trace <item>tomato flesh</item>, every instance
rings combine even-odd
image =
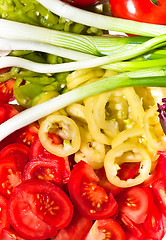
[[[97,175],[94,172],[92,167],[86,163],[82,161],[80,161],[72,170],[68,185],[69,191],[70,196],[80,212],[86,217],[88,217],[94,220],[96,219],[100,219],[107,218],[114,215],[117,210],[118,206],[111,192],[108,196],[107,194],[103,188],[97,185],[98,179]]]
[[[1,235],[3,228],[8,228],[10,224],[7,216],[7,206],[8,202],[6,198],[4,198],[1,194],[0,197],[0,210],[1,208],[0,213],[0,237],[3,235]]]
[[[86,238],[86,240],[97,240],[95,239],[101,240],[105,239],[114,240],[125,240],[125,234],[122,228],[119,223],[114,220],[115,219],[107,218],[109,219],[98,220],[95,222],[91,229]]]
[[[57,229],[63,228],[67,226],[71,220],[73,213],[73,207],[69,199],[65,193],[61,189],[55,185],[41,180],[27,180],[15,188],[15,190],[11,197],[9,201],[9,216],[11,224],[16,231],[23,237],[30,239],[44,239],[48,237],[53,236],[57,234]]]
[[[117,199],[120,211],[124,212],[131,220],[138,224],[143,223],[147,215],[148,210],[149,198],[147,192],[146,194],[146,189],[141,188],[137,187],[133,187],[123,191],[123,192],[119,194]]]

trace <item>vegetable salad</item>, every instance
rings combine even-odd
[[[166,29],[163,22],[153,21],[149,17],[147,23],[134,18],[117,15],[114,1],[107,2],[75,0],[71,2],[63,2],[59,0],[30,0],[3,0],[0,7],[0,171],[0,238],[4,240],[12,239],[25,240],[69,240],[133,240],[163,240],[166,232],[166,190],[166,164],[165,108],[166,84],[165,69],[166,59],[165,55]],[[154,9],[161,8],[158,1],[150,1]]]

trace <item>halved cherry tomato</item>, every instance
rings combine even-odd
[[[99,180],[93,169],[90,165],[83,161],[80,161],[80,162],[76,164],[71,173],[71,174],[68,185],[69,193],[72,200],[75,205],[82,214],[83,215],[90,218],[94,220],[96,219],[100,219],[107,218],[114,215],[117,210],[118,205],[113,196],[111,192],[108,196],[107,194],[103,188],[97,185],[97,183]]]
[[[65,159],[58,159],[57,157],[57,160],[53,157],[50,156],[49,158],[44,158],[36,160],[32,160],[29,162],[27,164],[24,169],[23,179],[25,180],[32,179],[40,179],[51,182],[55,184],[60,187],[62,187],[63,183],[63,173],[64,169],[63,160]]]
[[[161,240],[163,237],[165,233],[164,228],[162,214],[158,208],[157,207],[155,203],[153,194],[150,188],[149,189],[147,188],[146,190],[149,195],[149,199],[150,197],[151,201],[149,201],[148,213],[146,218],[143,224],[144,227],[146,231],[146,238],[151,238],[155,240]]]
[[[122,228],[119,223],[114,220],[115,219],[107,218],[109,219],[97,220],[96,220],[86,238],[84,239],[87,240],[101,240],[105,239],[114,240],[125,240],[125,234]]]
[[[57,229],[65,228],[70,222],[72,218],[73,214],[73,207],[71,202],[68,197],[60,188],[55,185],[51,183],[46,182],[42,180],[27,180],[15,188],[15,190],[11,197],[9,201],[9,205],[8,212],[10,221],[13,228],[17,231],[20,236],[29,239],[43,239],[57,235]]]
[[[16,165],[15,160],[13,156],[9,156],[11,157],[4,157],[4,158],[0,160],[0,193],[6,197],[7,198],[9,198],[11,195],[15,187],[21,183],[22,181],[22,176],[21,172],[18,171]]]
[[[36,123],[33,123],[23,128],[19,131],[19,135],[17,139],[17,142],[22,143],[28,146],[29,147],[30,147],[34,140],[38,135],[38,131],[39,127],[38,123],[34,122]]]
[[[131,220],[137,224],[143,223],[147,215],[148,210],[149,198],[148,194],[146,193],[146,189],[137,187],[134,187],[126,189],[118,195],[117,200],[120,211],[125,213]]]
[[[69,181],[70,173],[71,173],[69,163],[68,157],[64,157],[64,158],[57,156],[47,151],[42,145],[40,141],[38,136],[36,136],[32,144],[31,143],[30,152],[30,157],[31,161],[38,160],[46,159],[51,161],[54,160],[60,166],[61,171],[60,171],[62,176],[62,180],[64,184],[68,182]],[[54,166],[55,168],[55,165]]]
[[[131,219],[129,219],[125,213],[120,213],[120,215],[119,216],[122,223],[123,230],[124,229],[139,240],[144,240],[145,238],[145,230],[143,226],[143,224],[138,224],[134,223]]]
[[[100,0],[63,0],[66,2],[72,5],[83,8],[91,6]]]
[[[138,240],[138,238],[137,238],[131,234],[127,232],[125,232],[125,240]]]
[[[158,200],[158,204],[163,214],[166,216],[166,187],[164,183],[162,178],[156,181],[152,184],[152,188]]]
[[[0,237],[2,236],[1,233],[2,233],[2,229],[6,227],[7,228],[8,228],[10,224],[8,220],[7,213],[7,206],[8,202],[7,199],[5,199],[1,194],[0,197]]]
[[[5,104],[1,104],[0,109],[0,124],[6,121],[10,118],[11,118],[15,115],[19,113],[18,112],[13,106],[14,105]]]
[[[23,170],[26,164],[29,160],[29,149],[26,145],[19,143],[12,143],[3,148],[0,152],[0,159],[3,159],[5,157],[9,157],[13,156],[15,161],[16,165],[18,171],[23,172]]]
[[[109,0],[110,5],[112,14],[113,16],[143,22],[153,23],[158,24],[166,24],[165,14],[166,8],[166,4],[165,0],[146,0],[142,1],[138,0]]]
[[[9,103],[7,102],[11,101],[15,99],[13,92],[13,88],[15,81],[14,79],[11,79],[4,82],[1,82],[0,85],[0,102],[5,103]]]
[[[2,231],[2,239],[7,240],[27,240],[24,238],[22,238],[19,236],[18,235],[14,230],[4,228]]]
[[[118,175],[117,173],[118,177],[122,180],[125,180],[135,178],[138,174],[139,169],[140,167],[140,163],[134,162],[130,163],[126,162],[124,164],[123,162],[120,166],[120,169],[118,171]]]
[[[115,196],[123,190],[123,188],[118,187],[109,182],[106,176],[105,170],[104,167],[96,170],[95,171],[95,172],[99,179],[98,185],[102,187],[106,192],[108,195],[110,192]]]
[[[55,238],[57,240],[85,240],[86,235],[87,235],[91,228],[93,223],[92,220],[88,219],[81,215],[80,214],[78,211],[74,211],[74,215],[69,225],[65,228],[60,230],[58,234]]]

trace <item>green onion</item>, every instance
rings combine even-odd
[[[3,19],[0,19],[0,37],[2,38],[19,40],[34,41],[41,42],[54,45],[61,47],[78,51],[98,56],[105,55],[110,55],[114,52],[124,51],[135,47],[150,39],[146,37],[139,38],[141,37],[122,37],[124,38],[110,37],[102,36],[102,37],[82,35],[72,33],[68,33],[49,29],[16,22]]]
[[[92,55],[80,52],[79,53],[76,51],[64,48],[58,47],[52,45],[39,42],[30,41],[5,39],[0,38],[0,50],[4,51],[21,50],[27,50],[43,52],[66,58],[69,58],[73,60],[84,60],[94,58],[94,56]]]
[[[59,16],[69,19],[75,22],[76,22],[89,26],[106,30],[118,31],[126,33],[135,34],[145,36],[155,36],[166,33],[166,26],[162,25],[151,24],[138,22],[129,20],[106,16],[99,14],[83,10],[75,7],[63,2],[60,0],[36,0],[52,12]]]
[[[145,71],[137,71],[129,73],[124,73],[101,80],[75,89],[40,104],[34,106],[16,115],[0,125],[0,141],[15,131],[51,113],[67,106],[75,102],[77,102],[94,95],[114,89],[133,86],[134,87],[166,87],[166,74],[164,69],[160,68],[156,68],[152,69],[149,69]]]
[[[130,59],[138,56],[159,47],[164,46],[166,45],[166,34],[164,34],[151,39],[139,45],[134,48],[127,50],[123,52],[115,53],[109,56],[97,57],[93,59],[89,59],[84,61],[73,62],[58,64],[46,64],[33,62],[26,59],[11,56],[3,57],[0,58],[0,68],[8,67],[12,67],[13,66],[18,67],[25,68],[32,71],[42,73],[48,73],[63,72],[75,70],[80,69],[91,68],[104,65],[107,64],[121,61]]]

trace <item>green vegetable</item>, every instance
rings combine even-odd
[[[4,139],[7,136],[13,132],[51,113],[67,106],[75,102],[77,102],[86,98],[100,93],[118,88],[128,87],[135,86],[133,87],[139,86],[146,87],[150,86],[151,87],[166,87],[166,74],[165,69],[159,68],[152,68],[145,71],[137,71],[129,73],[124,73],[111,77],[80,87],[63,94],[59,95],[59,96],[42,103],[34,106],[16,115],[12,118],[8,120],[0,125],[0,140]]]

